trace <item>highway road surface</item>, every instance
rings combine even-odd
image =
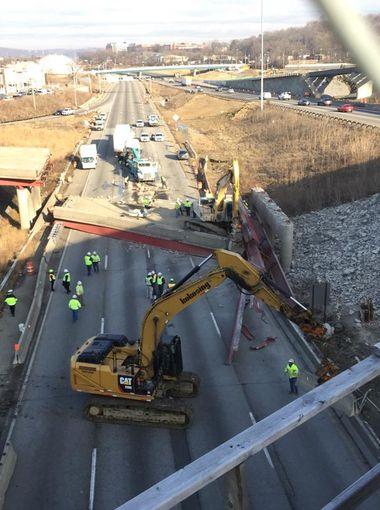
[[[41,510],[111,510],[240,431],[289,402],[288,385],[283,369],[289,357],[294,357],[305,375],[310,368],[290,328],[280,327],[277,318],[266,312],[247,322],[259,342],[269,335],[277,340],[261,351],[249,351],[249,343],[244,339],[233,366],[225,365],[234,319],[237,291],[232,283],[226,283],[177,316],[169,329],[182,337],[185,369],[198,373],[201,379],[201,394],[191,401],[194,413],[192,426],[185,431],[105,424],[94,424],[83,417],[83,409],[90,396],[72,392],[69,382],[69,359],[76,348],[87,338],[100,332],[121,333],[138,339],[141,321],[149,303],[145,293],[144,276],[151,267],[177,279],[192,268],[197,259],[185,255],[70,231],[64,252],[53,257],[55,267],[71,269],[74,279],[84,280],[86,305],[77,323],[73,324],[67,305],[68,299],[59,283],[48,304],[25,385],[25,391],[12,436],[12,441],[18,456],[16,469],[6,496],[4,508],[8,510],[36,509]],[[293,510],[317,510],[366,471],[371,465],[336,415],[328,411],[310,421],[246,463],[247,493],[250,509]],[[118,84],[105,107],[110,112],[105,130],[99,142],[100,161],[96,169],[89,171],[77,170],[71,191],[77,193],[83,188],[86,196],[122,196],[122,176],[112,152],[111,134],[115,124],[144,118],[152,107],[145,103],[141,83],[135,81]],[[159,159],[162,171],[168,178],[174,196],[187,186],[182,168],[173,156],[175,148],[169,144],[149,142],[145,149]],[[226,505],[225,479],[220,479],[181,504],[183,510],[222,510]],[[96,249],[102,256],[101,273],[86,277],[83,262],[84,253]],[[360,508],[369,510],[379,510],[380,498],[378,494]],[[302,382],[300,392],[310,389]]]
[[[284,107],[293,108],[297,110],[303,110],[327,116],[339,118],[375,127],[380,127],[380,104],[378,109],[371,109],[371,106],[367,107],[358,107],[351,113],[343,113],[337,111],[337,106],[345,101],[334,101],[332,106],[318,106],[316,100],[312,99],[310,106],[298,106],[296,99],[286,100],[280,100],[275,96],[268,101],[272,104],[278,104]],[[259,101],[259,95],[246,92],[239,92],[237,88],[232,94],[226,91],[217,92],[216,88],[202,82],[197,82],[202,88],[204,93],[208,93],[220,97],[230,99],[234,99],[246,101]],[[194,90],[194,87],[183,87],[179,84],[168,83],[161,80],[162,85],[171,86],[184,90]]]

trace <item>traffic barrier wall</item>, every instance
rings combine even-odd
[[[0,464],[0,509],[2,509],[4,504],[5,496],[10,481],[13,475],[14,471],[16,465],[17,457],[16,453],[11,442],[7,442],[4,448],[1,459]]]
[[[286,215],[282,211],[279,207],[262,188],[256,187],[251,190],[251,194],[249,198],[250,205],[254,207],[263,223],[268,226],[273,237],[277,236],[280,246],[280,260],[284,271],[289,271],[292,262],[293,242],[293,235],[294,225]]]

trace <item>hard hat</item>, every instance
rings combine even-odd
[[[77,295],[74,294],[72,297],[73,299],[77,298]]]
[[[289,359],[289,363],[294,363],[294,359]]]
[[[91,252],[87,252],[87,255],[90,256],[91,254]]]
[[[160,272],[159,271],[158,276],[162,276],[162,273]]]
[[[70,272],[68,270],[68,269],[64,269],[64,273]]]
[[[11,289],[6,292],[9,294],[15,292],[12,290],[14,289]]]
[[[98,252],[94,251],[91,253],[95,254]]]
[[[148,276],[152,275],[153,273],[153,271],[149,271],[151,272],[148,272]]]
[[[77,284],[82,284],[82,282],[80,281],[78,281]]]
[[[170,278],[169,282],[170,280],[170,282],[174,282],[174,278]]]
[[[53,273],[55,271],[53,269],[49,269],[49,273]]]

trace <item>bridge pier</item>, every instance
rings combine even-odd
[[[18,187],[17,190],[17,198],[19,211],[20,221],[20,225],[22,230],[29,230],[31,222],[33,218],[33,210],[31,202],[31,195],[29,189],[25,187]]]

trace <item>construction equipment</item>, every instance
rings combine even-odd
[[[236,229],[238,222],[238,203],[240,194],[239,175],[239,165],[237,160],[233,160],[232,165],[224,175],[217,181],[215,194],[211,192],[207,179],[207,174],[208,158],[200,158],[197,179],[201,184],[200,197],[198,202],[193,204],[193,210],[196,217],[190,220],[185,221],[185,229],[214,233],[218,233],[213,226],[214,224],[230,232]]]
[[[183,371],[183,367],[180,338],[163,332],[174,316],[228,279],[232,280],[239,288],[261,300],[273,309],[278,311],[297,324],[303,329],[310,331],[316,336],[323,336],[325,329],[316,323],[310,311],[293,298],[281,290],[262,273],[253,267],[238,254],[224,250],[216,250],[214,254],[207,257],[161,297],[157,299],[147,312],[143,321],[140,339],[132,342],[123,335],[102,334],[88,339],[75,353],[71,359],[71,385],[74,390],[110,397],[119,397],[119,399],[106,398],[90,404],[86,411],[88,417],[98,421],[135,423],[182,428],[186,427],[190,421],[191,413],[189,409],[182,405],[177,406],[173,400],[166,397],[191,397],[197,395],[199,382],[197,375]],[[189,281],[213,255],[217,261],[217,267],[194,281]]]

